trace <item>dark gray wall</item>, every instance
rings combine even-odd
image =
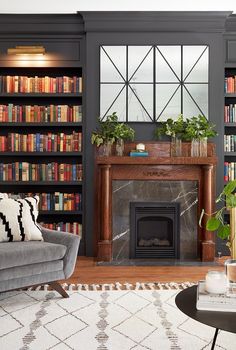
[[[195,14],[192,25],[187,14],[175,14],[165,15],[166,22],[164,22],[161,14],[151,14],[144,13],[143,17],[139,17],[139,23],[135,22],[135,14],[129,13],[125,13],[125,18],[119,13],[108,19],[105,14],[100,14],[82,13],[85,21],[86,39],[86,108],[87,128],[86,157],[90,160],[94,158],[94,151],[90,141],[91,132],[96,128],[96,119],[99,114],[99,69],[100,65],[99,56],[99,45],[209,45],[209,118],[216,126],[219,136],[215,140],[217,147],[217,154],[219,158],[219,163],[217,167],[217,194],[221,191],[222,187],[223,171],[223,133],[224,129],[223,120],[224,92],[223,88],[224,84],[224,42],[222,33],[224,29],[225,18],[229,13],[216,16],[208,14],[207,19],[199,15]],[[90,184],[86,188],[86,251],[88,255],[93,255],[93,237],[94,227],[92,218],[94,218],[93,210],[94,194],[94,164],[92,161],[86,161],[86,172],[87,176],[86,181]],[[148,123],[131,123],[136,132],[136,139],[145,141],[153,138],[153,132],[156,124]],[[157,20],[161,18],[161,22]]]

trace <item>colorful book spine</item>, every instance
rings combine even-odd
[[[81,152],[82,148],[82,133],[74,131],[72,134],[67,134],[63,133],[57,134],[50,133],[46,134],[42,134],[38,133],[34,134],[24,134],[10,133],[6,136],[0,136],[0,152]]]
[[[6,76],[0,76],[0,92],[3,93],[82,93],[82,77],[75,76],[71,77],[67,76],[59,77],[47,77],[49,76],[42,77],[36,76],[32,77],[24,76],[12,76],[8,75]]]
[[[44,164],[36,164],[25,162],[17,162],[13,163],[0,163],[0,181],[63,181],[67,182],[70,181],[82,181],[83,168],[81,164],[71,164],[59,163],[55,162]]]
[[[82,194],[80,193],[64,193],[60,192],[50,193],[34,193],[30,192],[32,193],[18,193],[17,196],[21,198],[23,198],[37,194],[40,198],[39,203],[39,209],[41,212],[46,211],[81,211],[82,209]]]
[[[16,123],[26,122],[35,123],[66,122],[70,122],[75,123],[82,122],[82,105],[75,105],[71,106],[67,105],[51,105],[47,106],[31,105],[17,105],[9,104],[7,105],[0,105],[0,122],[11,122]]]
[[[81,224],[77,222],[66,222],[48,223],[40,222],[41,225],[46,228],[50,229],[64,232],[68,232],[79,236],[82,237],[82,224]]]

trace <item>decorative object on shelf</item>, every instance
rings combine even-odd
[[[116,154],[119,156],[123,156],[124,152],[124,141],[129,139],[133,141],[135,133],[133,129],[126,124],[118,122],[118,117],[115,111],[112,114],[107,116],[106,120],[103,121],[100,117],[98,119],[99,127],[96,131],[92,132],[91,140],[92,144],[96,144],[97,147],[103,146],[103,151],[101,155],[107,156],[111,155],[112,144],[116,141]]]
[[[14,48],[8,48],[7,53],[9,55],[44,55],[45,53],[46,52],[44,47],[42,46],[17,46]]]
[[[223,202],[223,206],[212,214],[205,212],[203,208],[199,221],[200,227],[204,215],[211,216],[207,221],[206,226],[207,231],[217,231],[217,236],[226,241],[226,245],[229,247],[231,254],[231,259],[236,259],[236,197],[235,193],[236,187],[236,180],[230,180],[216,200],[216,204],[217,203]],[[230,224],[224,222],[224,212],[227,208],[230,212]]]
[[[186,140],[191,140],[191,156],[194,157],[207,157],[207,139],[213,137],[217,135],[217,133],[214,129],[215,125],[208,121],[206,117],[202,115],[198,115],[186,120],[186,124],[185,135]]]
[[[120,138],[116,140],[116,155],[119,156],[123,156],[124,154],[124,140]]]
[[[224,271],[219,271],[211,270],[206,274],[205,285],[206,291],[209,293],[218,294],[222,294],[226,292],[227,284],[227,280],[226,275]]]
[[[145,144],[141,143],[138,143],[136,146],[136,151],[142,151],[140,152],[145,151],[146,147],[145,148]]]
[[[155,130],[155,136],[159,138],[162,135],[166,135],[171,137],[170,153],[172,157],[175,157],[182,156],[182,140],[184,137],[185,132],[186,128],[186,121],[184,121],[183,114],[179,115],[177,119],[175,120],[171,118],[167,119],[167,121],[163,122],[161,122],[161,126]]]
[[[225,261],[225,268],[228,284],[227,295],[230,296],[236,297],[236,260],[232,259],[229,259]]]
[[[135,150],[131,150],[130,152],[130,156],[133,157],[147,157],[149,154],[147,150],[146,152],[146,149],[145,144],[141,143],[138,143],[135,148]]]

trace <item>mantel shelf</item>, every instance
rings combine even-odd
[[[96,163],[100,165],[104,164],[105,165],[175,165],[173,164],[180,165],[213,165],[217,164],[218,159],[216,156],[210,157],[135,157],[125,156],[121,157],[117,156],[113,156],[109,157],[96,157]]]

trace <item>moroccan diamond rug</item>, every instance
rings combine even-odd
[[[78,286],[73,290],[69,288],[70,299],[64,299],[56,292],[47,290],[21,291],[4,293],[0,294],[0,349],[5,350],[66,350],[70,349],[83,350],[187,350],[210,350],[214,329],[190,319],[178,310],[175,305],[175,297],[179,290],[177,284],[157,286],[149,284],[147,289],[139,285],[133,290],[130,285],[126,283],[124,291],[119,284],[115,291],[107,285],[97,288],[96,284],[92,286]],[[236,334],[220,331],[216,349],[236,350]]]

